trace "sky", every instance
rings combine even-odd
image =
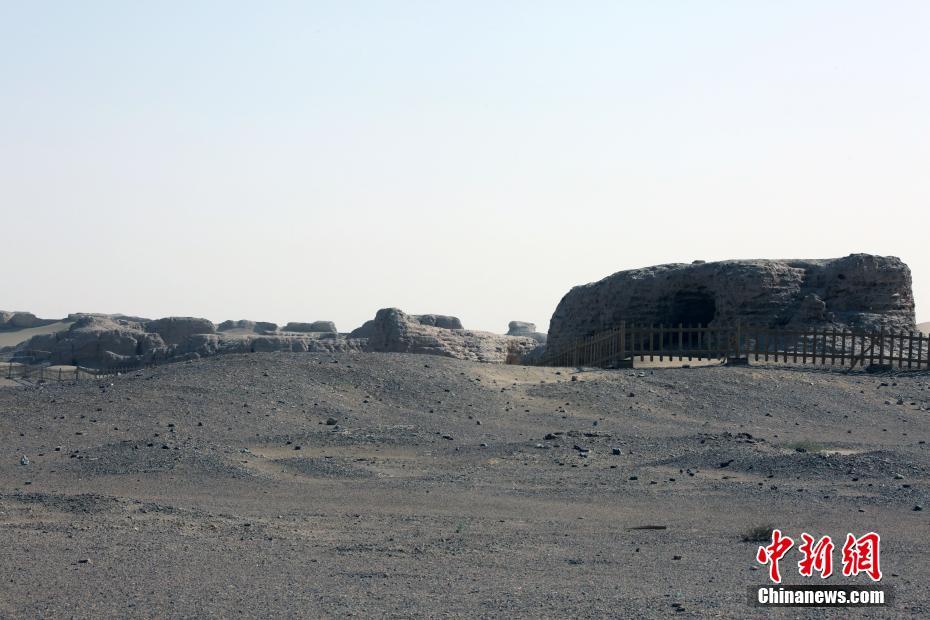
[[[334,320],[343,332],[357,327],[383,307],[460,316],[466,327],[503,333],[509,320],[533,321],[544,331],[559,300],[570,288],[622,270],[654,264],[735,258],[822,258],[861,252],[898,256],[912,268],[918,321],[930,321],[930,3],[921,0],[549,2],[542,1],[236,2],[69,2],[0,0],[0,242],[5,250],[0,278],[0,307],[54,318],[77,312],[286,321]]]

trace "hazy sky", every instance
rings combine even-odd
[[[0,227],[4,252],[0,306],[54,317],[79,311],[277,321],[329,319],[347,332],[385,307],[459,315],[467,327],[503,332],[509,319],[534,320],[542,330],[566,290],[622,269],[696,259],[837,257],[857,251],[900,256],[912,268],[920,321],[930,319],[930,2],[878,0],[569,2],[464,1],[316,2],[61,2],[0,0]]]

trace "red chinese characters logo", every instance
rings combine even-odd
[[[812,576],[814,570],[820,573],[821,578],[827,578],[833,573],[832,556],[834,545],[830,536],[824,536],[814,545],[814,538],[807,533],[802,533],[803,544],[799,546],[799,551],[805,556],[798,563],[800,575],[808,577]]]
[[[769,571],[771,580],[775,583],[781,583],[781,576],[779,570],[779,561],[795,543],[790,537],[783,537],[780,530],[776,529],[772,533],[772,542],[769,546],[763,547],[760,546],[757,553],[757,561],[761,564],[770,564]]]
[[[857,539],[852,533],[848,534],[842,550],[843,560],[843,568],[842,572],[844,576],[854,576],[862,572],[866,573],[873,581],[879,581],[882,577],[879,562],[880,538],[877,533],[870,532]]]
[[[865,573],[874,581],[879,581],[882,577],[879,558],[880,554],[880,536],[876,533],[870,532],[858,538],[852,533],[848,533],[842,549],[842,574],[847,577]],[[823,580],[833,574],[833,553],[835,546],[830,536],[824,536],[818,540],[807,532],[801,534],[801,544],[797,547],[802,557],[797,563],[800,576],[811,577],[816,571]],[[780,561],[794,545],[794,540],[782,534],[781,530],[773,529],[771,544],[759,547],[756,556],[757,563],[769,566],[769,578],[775,583],[781,583]]]

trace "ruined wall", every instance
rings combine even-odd
[[[855,254],[843,258],[814,260],[732,260],[707,263],[700,261],[690,264],[669,264],[618,272],[597,282],[573,288],[563,297],[551,319],[548,333],[550,350],[555,350],[579,338],[616,327],[622,319],[630,323],[675,325],[682,324],[729,324],[738,320],[746,324],[775,327],[808,325],[869,328],[884,325],[898,329],[915,329],[914,302],[909,268],[899,258]]]
[[[378,311],[375,317],[350,333],[349,337],[366,343],[366,350],[378,352],[399,352],[435,355],[475,361],[499,363],[505,362],[511,354],[521,358],[540,346],[535,339],[523,336],[504,336],[485,332],[453,328],[440,327],[435,324],[462,324],[454,317],[442,317],[438,315],[427,315],[411,316],[396,308],[385,308]],[[424,325],[423,316],[440,317],[439,321],[428,319]]]

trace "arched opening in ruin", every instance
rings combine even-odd
[[[716,304],[714,296],[705,290],[701,289],[693,290],[680,290],[675,293],[672,299],[670,311],[670,325],[698,325],[707,326],[716,316]]]

